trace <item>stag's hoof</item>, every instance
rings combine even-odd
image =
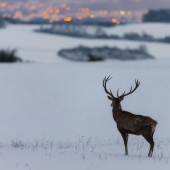
[[[152,153],[154,153],[152,151],[148,153],[148,157],[152,157]]]
[[[128,153],[125,153],[125,155],[128,155]]]

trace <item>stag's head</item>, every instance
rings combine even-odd
[[[105,91],[108,95],[108,97],[107,95],[108,99],[112,101],[111,107],[115,107],[116,105],[116,107],[120,106],[120,102],[124,99],[124,97],[132,93],[137,89],[140,84],[140,83],[137,79],[137,81],[135,80],[136,86],[132,91],[132,85],[130,91],[130,92],[126,94],[125,95],[125,90],[123,94],[119,96],[118,92],[119,94],[119,88],[117,92],[117,97],[113,97],[115,96],[112,94],[111,88],[109,93],[108,89],[107,91],[106,85],[107,81],[108,81],[113,77],[108,76],[107,78],[105,77],[103,81],[103,86]]]

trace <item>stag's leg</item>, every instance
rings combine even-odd
[[[141,131],[142,136],[147,140],[150,145],[150,149],[148,155],[150,157],[152,157],[153,149],[154,147],[153,134],[151,130],[151,127],[149,126],[144,126]]]
[[[125,155],[128,155],[128,150],[127,146],[128,138],[128,134],[129,133],[121,132],[122,137],[123,137],[125,148]]]

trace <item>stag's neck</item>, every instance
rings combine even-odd
[[[113,117],[116,122],[117,122],[117,120],[121,114],[122,113],[122,109],[121,105],[114,105],[113,109],[112,110]]]

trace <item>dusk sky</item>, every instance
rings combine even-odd
[[[102,10],[124,10],[145,11],[149,9],[155,9],[166,8],[170,8],[170,0],[47,0],[17,0],[5,0],[0,2],[11,3],[13,3],[22,2],[30,4],[36,4],[41,2],[47,4],[53,3],[58,4],[62,4],[64,3],[71,6],[78,7],[87,7],[91,9]]]

